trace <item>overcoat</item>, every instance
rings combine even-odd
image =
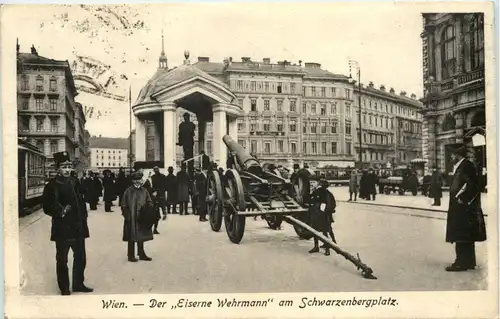
[[[165,188],[167,192],[167,205],[175,205],[177,202],[177,179],[175,175],[173,174],[168,174],[165,178]]]
[[[189,187],[190,181],[189,176],[187,172],[180,170],[177,174],[178,197],[178,202],[189,202]]]
[[[116,191],[117,195],[121,197],[128,186],[130,186],[128,182],[128,180],[123,171],[120,171],[115,181],[115,183]]]
[[[52,223],[50,241],[63,241],[81,239],[89,237],[89,230],[87,222],[88,215],[86,205],[80,192],[79,182],[76,180],[71,180],[71,177],[67,178],[57,174],[56,177],[52,178],[45,186],[42,198],[43,204],[43,209],[44,213],[52,217]],[[63,218],[62,216],[63,210],[67,205],[72,206]]]
[[[356,193],[358,190],[358,175],[355,173],[354,173],[350,175],[349,186],[349,192],[354,193]]]
[[[102,183],[103,185],[104,192],[103,201],[108,202],[114,201],[116,198],[116,189],[115,182],[112,177],[108,176],[105,176]]]
[[[311,195],[311,205],[310,209],[311,221],[311,226],[318,231],[323,232],[327,232],[333,220],[333,215],[335,211],[335,199],[332,193],[326,188],[320,186],[316,189],[315,189]],[[324,204],[324,209],[323,209],[322,204]]]
[[[143,187],[137,188],[135,186],[131,186],[125,190],[121,203],[122,215],[124,217],[123,236],[123,241],[143,242],[148,241],[153,239],[152,225],[149,220],[148,216],[143,216],[146,214],[150,215],[154,214],[154,208],[152,200],[147,190]],[[147,224],[140,221],[148,220]]]
[[[195,187],[197,191],[198,195],[198,208],[200,212],[206,212],[207,208],[207,204],[206,200],[207,194],[207,188],[205,178],[203,174],[202,173],[199,173],[195,174]]]
[[[486,240],[486,233],[484,217],[481,207],[480,196],[481,198],[479,180],[475,166],[469,160],[464,159],[457,168],[452,180],[450,191],[449,207],[447,216],[446,235],[446,242],[480,242]]]
[[[157,198],[160,200],[165,199],[166,185],[166,177],[164,174],[160,173],[156,173],[151,176],[152,187],[157,193]]]
[[[369,183],[368,172],[364,171],[363,170],[360,180],[359,197],[364,198],[369,196]]]
[[[430,179],[429,193],[429,197],[434,198],[442,198],[442,191],[443,181],[441,175],[438,171],[434,171]]]

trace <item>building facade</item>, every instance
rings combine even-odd
[[[90,151],[90,167],[92,170],[101,171],[105,169],[117,170],[121,167],[126,168],[129,166],[129,140],[125,138],[110,138],[101,136],[97,137],[94,136],[89,139]]]
[[[90,166],[89,159],[90,152],[86,133],[89,133],[85,129],[86,120],[82,105],[81,103],[76,103],[75,122],[75,135],[74,139],[76,143],[75,148],[75,167],[78,172],[82,172]]]
[[[17,44],[17,72],[18,136],[36,146],[46,155],[48,167],[53,167],[53,153],[67,151],[73,159],[79,155],[79,135],[85,124],[85,118],[81,116],[75,100],[77,93],[68,61],[58,61],[40,56],[33,45],[30,53],[20,53]]]
[[[451,154],[450,147],[460,143],[468,146],[470,158],[482,168],[486,168],[486,150],[484,146],[475,146],[472,137],[477,134],[486,135],[484,64],[484,15],[480,13],[436,13],[434,14],[423,14],[424,29],[421,35],[423,42],[424,97],[422,101],[424,105],[423,114],[424,119],[423,132],[423,156],[431,167],[437,167],[444,173],[450,173],[453,168],[450,158]]]
[[[417,99],[415,94],[408,95],[403,91],[398,94],[393,88],[388,89],[382,84],[377,89],[372,81],[366,86],[361,85],[361,103],[362,161],[365,166],[369,165],[376,168],[385,168],[408,164],[414,159],[422,157],[422,117],[421,112],[424,105]],[[360,144],[359,140],[360,130],[359,121],[356,130],[356,139],[355,143],[356,159],[359,163]],[[356,85],[354,104],[356,111],[356,116],[359,120],[359,90]]]

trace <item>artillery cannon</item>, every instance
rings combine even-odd
[[[376,279],[373,275],[373,271],[359,259],[343,250],[336,244],[310,226],[310,188],[309,183],[310,175],[303,171],[298,173],[290,180],[284,178],[271,169],[264,169],[260,162],[229,136],[225,134],[223,141],[231,153],[231,166],[224,173],[214,169],[206,171],[206,200],[209,216],[210,225],[213,231],[220,231],[223,220],[228,237],[232,243],[239,244],[243,238],[247,216],[263,216],[270,223],[280,223],[285,221],[293,226],[295,231],[300,238],[309,239],[314,236],[338,253],[356,265],[358,269],[362,269],[362,273],[365,278]]]

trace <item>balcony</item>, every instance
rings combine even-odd
[[[460,85],[467,84],[467,83],[479,80],[484,79],[484,70],[482,69],[480,69],[456,76],[456,77],[458,81],[458,85]]]

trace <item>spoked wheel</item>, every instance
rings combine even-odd
[[[269,227],[270,228],[274,230],[279,230],[283,221],[284,220],[280,217],[282,216],[270,215],[272,216],[265,216],[266,221]]]
[[[237,211],[246,211],[246,204],[243,186],[239,173],[233,169],[229,169],[225,175],[225,191],[227,192],[226,203],[224,213],[224,222],[227,234],[231,242],[237,244],[242,240],[244,233],[246,220],[244,215],[237,215]]]
[[[222,225],[223,199],[223,193],[221,180],[218,171],[210,171],[207,175],[207,195],[206,199],[209,216],[209,222],[211,227],[213,231],[218,232]]]
[[[293,193],[291,197],[295,199],[301,206],[305,208],[309,206],[310,185],[309,176],[304,174],[299,174],[294,181],[293,188]],[[293,225],[295,231],[298,236],[303,239],[309,239],[313,237],[313,234],[301,227],[296,225]],[[310,225],[311,221],[309,209],[306,213],[298,214],[294,217],[307,224]]]

